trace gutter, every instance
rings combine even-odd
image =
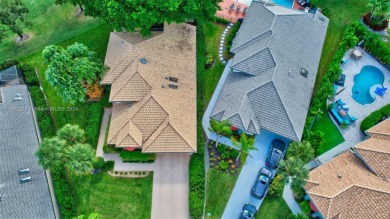
[[[361,160],[365,165],[373,174],[377,175],[377,174],[373,168],[368,164],[362,156],[355,148],[351,147],[350,150],[353,154]]]

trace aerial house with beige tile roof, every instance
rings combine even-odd
[[[101,81],[102,85],[111,85],[109,101],[113,103],[113,108],[107,143],[118,148],[139,149],[145,153],[168,152],[196,152],[196,27],[189,24],[179,24],[174,23],[164,25],[164,30],[153,32],[149,38],[143,38],[137,33],[111,33],[106,56],[105,63],[110,69]]]
[[[332,219],[347,219],[351,218],[356,219],[390,219],[390,118],[366,131],[370,136],[370,138],[356,145],[354,148],[339,155],[327,163],[311,171],[305,189],[311,200],[323,218]]]

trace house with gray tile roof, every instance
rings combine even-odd
[[[0,104],[0,193],[3,197],[0,200],[0,218],[13,219],[40,219],[44,218],[50,219],[55,218],[55,214],[45,171],[39,164],[34,152],[38,149],[39,143],[30,96],[26,85],[17,85],[0,88],[0,95],[3,101]],[[29,168],[30,172],[19,176],[18,171],[23,168]],[[20,183],[20,179],[31,176],[31,182]]]
[[[230,70],[210,117],[220,121],[228,120],[236,127],[248,133],[257,134],[263,129],[296,141],[301,140],[319,64],[328,24],[328,19],[318,11],[313,14],[272,4],[254,0],[234,40],[230,52],[235,55],[227,66]]]

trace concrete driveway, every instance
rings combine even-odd
[[[245,164],[241,171],[227,205],[224,211],[222,218],[225,219],[238,218],[243,207],[245,203],[251,203],[259,209],[263,200],[259,200],[254,198],[250,195],[250,191],[257,176],[259,170],[263,167],[265,167],[265,161],[269,152],[271,142],[276,138],[286,141],[286,145],[289,141],[286,139],[271,133],[265,131],[261,131],[260,135],[257,136],[255,144],[259,151],[251,151],[252,158],[248,156]],[[273,177],[275,174],[276,170],[273,170]]]
[[[183,219],[190,219],[189,210],[189,165],[190,155],[181,153],[158,153],[156,159],[153,180],[152,207],[151,219],[174,219],[178,218]]]

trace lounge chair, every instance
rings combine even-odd
[[[339,106],[345,105],[344,101],[343,103],[341,99],[339,99],[336,101],[337,105],[341,105]]]
[[[349,106],[348,108],[346,104],[343,105],[341,105],[341,109],[345,110],[343,111],[348,111],[349,110]]]
[[[375,93],[380,96],[384,95],[387,89],[388,88],[381,87],[383,88],[379,87],[376,87]]]
[[[356,117],[352,116],[351,117],[351,122],[354,122],[358,119]]]
[[[234,10],[234,6],[235,6],[233,2],[229,7],[230,10]]]
[[[249,7],[245,7],[242,12],[245,14],[247,12],[248,8]]]

